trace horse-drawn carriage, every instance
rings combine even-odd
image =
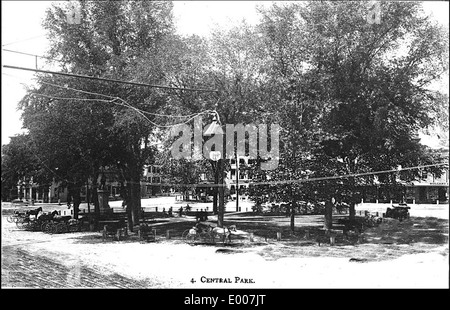
[[[20,229],[32,231],[41,231],[47,233],[61,233],[70,232],[81,231],[82,224],[82,220],[73,219],[71,216],[60,216],[57,210],[50,213],[42,213],[42,207],[22,213],[15,211],[8,221],[15,222],[17,227]]]
[[[25,219],[29,217],[28,216],[25,212],[21,212],[17,210],[15,210],[13,214],[8,216],[6,220],[10,223],[15,223],[17,227],[20,227],[21,224],[27,220]]]
[[[236,232],[236,227],[235,225],[220,227],[215,227],[209,224],[199,222],[193,227],[184,231],[182,234],[182,237],[186,242],[191,243],[198,241],[211,243],[215,243],[216,238],[222,239],[222,243],[231,243],[231,236],[232,232]]]
[[[19,229],[35,231],[40,229],[40,222],[38,219],[39,217],[42,213],[42,207],[33,210],[29,210],[23,213],[16,210],[9,221],[13,221]]]

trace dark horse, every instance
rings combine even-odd
[[[28,215],[32,215],[37,216],[41,211],[42,213],[42,207],[39,207],[39,208],[32,210],[27,211],[26,214],[26,215],[30,216]]]
[[[39,218],[39,220],[43,221],[47,221],[52,220],[57,214],[58,216],[58,211],[54,210],[56,211],[50,212],[52,213],[42,214]]]

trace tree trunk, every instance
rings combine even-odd
[[[73,205],[74,215],[74,219],[78,219],[79,213],[79,208],[81,201],[81,190],[82,184],[80,183],[76,183],[75,186],[74,190],[72,191]]]
[[[94,183],[92,190],[92,200],[94,204],[94,214],[97,216],[101,215],[100,214],[100,207],[98,199],[97,185],[95,184]]]
[[[89,182],[86,182],[86,199],[88,211],[89,214],[90,212],[90,197]]]
[[[138,225],[139,225],[139,222],[141,210],[140,188],[139,176],[138,178],[133,178],[130,183],[129,181],[130,189],[130,195],[128,201],[128,205],[129,211],[131,214],[131,222],[129,218],[129,225],[130,231],[133,231],[133,226]]]
[[[291,207],[290,220],[290,228],[292,232],[293,233],[294,233],[295,227],[295,204],[293,203]]]
[[[349,181],[350,181],[350,185],[353,193],[351,196],[351,200],[349,206],[349,219],[350,221],[354,221],[356,212],[355,209],[356,200],[355,193],[354,193],[356,189],[355,186],[355,178],[353,177],[351,177]]]
[[[67,204],[69,207],[72,202],[73,211],[74,213],[73,215],[74,219],[78,219],[78,213],[79,206],[81,202],[81,194],[80,196],[81,189],[81,185],[77,182],[73,183],[69,183],[67,186],[68,193],[67,198]]]
[[[325,204],[325,219],[324,228],[327,229],[332,229],[332,214],[333,204],[332,202],[327,200]]]
[[[349,219],[350,221],[354,221],[355,219],[356,212],[355,207],[355,202],[356,201],[352,200],[349,205]]]
[[[133,232],[133,224],[131,208],[130,201],[131,193],[131,189],[130,182],[128,182],[125,186],[122,181],[121,184],[121,193],[123,201],[125,204],[126,216],[127,214],[128,229]]]

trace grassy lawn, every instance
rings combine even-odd
[[[404,255],[425,253],[436,251],[443,255],[448,255],[448,220],[431,217],[412,217],[407,220],[400,221],[393,219],[383,219],[382,223],[375,227],[368,228],[363,231],[360,238],[350,235],[348,239],[341,235],[336,236],[336,244],[332,247],[327,239],[322,239],[321,245],[317,242],[319,233],[323,226],[323,216],[319,215],[297,216],[295,222],[296,226],[293,234],[290,229],[290,219],[283,216],[260,216],[240,214],[235,216],[225,216],[225,225],[236,225],[239,231],[243,231],[248,234],[233,235],[233,242],[229,249],[228,253],[254,252],[269,260],[274,260],[287,257],[317,257],[322,256],[342,258],[347,258],[357,262],[382,261],[397,258]],[[163,226],[181,234],[183,230],[189,228],[189,223],[172,223]],[[333,216],[336,222],[345,216]],[[248,239],[251,232],[255,238],[253,242]],[[277,232],[281,232],[281,240],[277,241]],[[219,242],[216,246],[223,246]]]

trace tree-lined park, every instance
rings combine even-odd
[[[77,217],[81,188],[88,183],[90,201],[98,208],[97,193],[105,170],[114,170],[122,186],[130,230],[138,224],[141,215],[140,184],[144,164],[161,162],[167,183],[179,184],[179,191],[187,190],[182,186],[199,183],[199,172],[207,170],[215,184],[223,184],[223,174],[230,166],[230,160],[224,156],[217,160],[195,156],[178,160],[171,158],[170,147],[178,137],[169,135],[172,128],[181,124],[192,126],[195,116],[202,116],[202,129],[211,124],[280,124],[278,168],[271,170],[260,169],[267,159],[257,158],[248,169],[253,183],[248,193],[257,206],[269,202],[285,202],[293,219],[301,209],[301,202],[325,202],[325,214],[336,204],[344,203],[349,206],[349,218],[355,217],[355,204],[361,200],[361,187],[380,183],[395,192],[401,187],[398,178],[405,182],[416,180],[424,170],[439,176],[444,160],[420,142],[416,134],[439,128],[448,133],[448,96],[434,87],[448,71],[448,31],[423,12],[420,2],[378,2],[376,11],[365,2],[323,1],[278,3],[258,10],[259,22],[252,26],[244,21],[226,30],[218,28],[206,37],[177,35],[172,2],[136,1],[80,1],[74,9],[70,3],[57,3],[47,10],[43,23],[51,46],[45,56],[54,69],[36,71],[36,86],[29,87],[19,105],[26,134],[15,136],[2,149],[2,200],[7,200],[11,188],[17,187],[18,180],[30,179],[39,184],[59,182],[70,191]],[[225,199],[224,186],[217,186],[214,197],[214,212],[218,214],[218,226],[222,225]],[[68,14],[73,9],[80,21],[69,23]]]

